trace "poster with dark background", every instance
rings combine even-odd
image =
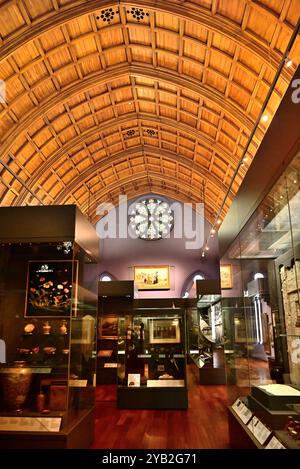
[[[72,299],[72,290],[73,286],[72,279],[72,261],[29,261],[28,266],[27,289],[26,294],[25,317],[65,317],[71,315]]]

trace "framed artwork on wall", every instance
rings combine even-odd
[[[232,283],[232,265],[230,264],[226,264],[228,265],[220,265],[220,273],[221,285],[221,289],[232,289],[233,284]]]
[[[149,343],[154,344],[179,343],[181,339],[180,336],[180,328],[179,319],[175,318],[156,318],[149,320]]]
[[[26,289],[25,310],[24,317],[67,317],[72,315],[72,300],[73,278],[76,279],[77,272],[73,272],[73,266],[77,271],[77,261],[65,260],[55,260],[47,261],[44,260],[40,261],[28,261],[27,284]]]
[[[104,316],[100,316],[99,319],[98,337],[101,339],[117,339],[118,337],[118,317],[114,315],[106,315]]]
[[[170,290],[170,266],[134,266],[134,281],[137,286],[138,290]]]

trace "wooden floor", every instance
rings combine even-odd
[[[97,386],[97,403],[95,435],[95,440],[92,448],[101,449],[204,449],[229,448],[229,442],[227,418],[227,391],[225,385],[207,386],[197,384],[195,377],[190,369],[188,375],[189,397],[189,409],[185,411],[159,410],[121,410],[116,408],[116,387],[109,385]]]

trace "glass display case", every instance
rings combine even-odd
[[[134,281],[100,281],[98,284],[98,328],[97,351],[97,384],[117,384],[118,348],[118,333],[119,315],[123,316],[132,312],[132,305],[134,294]]]
[[[235,419],[248,437],[247,441],[256,444],[258,439],[251,432],[251,425],[258,419],[263,423],[258,423],[262,430],[264,424],[270,431],[268,439],[257,447],[265,447],[275,434],[287,448],[299,447],[299,432],[296,408],[299,404],[300,388],[300,313],[299,309],[300,261],[300,225],[299,207],[300,155],[298,154],[276,183],[269,193],[257,208],[238,236],[229,248],[221,262],[231,265],[234,280],[232,289],[222,291],[222,305],[224,321],[224,337],[228,390],[230,405],[230,420]],[[241,407],[247,415],[251,415],[248,429],[236,412],[237,400],[242,401]],[[288,425],[295,432],[287,431]],[[289,425],[289,419],[297,423]],[[234,441],[234,433],[231,436]]]
[[[188,405],[186,375],[185,330],[185,310],[177,307],[171,309],[165,308],[134,309],[131,315],[119,316],[118,345],[118,382],[117,399],[119,408],[164,408],[185,409]]]
[[[33,222],[30,228],[31,241],[24,237],[20,242],[2,242],[0,249],[0,327],[1,339],[5,342],[6,361],[0,365],[0,447],[88,447],[93,440],[94,409],[96,376],[95,372],[96,358],[96,295],[87,286],[88,271],[93,261],[92,256],[85,251],[75,239],[75,233],[64,241],[44,241],[35,239],[35,230]],[[31,217],[31,212],[27,206],[26,218]],[[80,440],[77,435],[85,431]],[[12,231],[12,238],[17,233]]]
[[[221,302],[221,294],[205,294],[199,296],[196,307],[188,309],[188,314],[189,356],[193,363],[197,368],[199,372],[199,384],[225,384],[226,380],[225,371],[223,337],[223,324]]]

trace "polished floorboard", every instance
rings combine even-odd
[[[227,390],[225,385],[199,385],[193,372],[189,365],[188,379],[189,397],[189,410],[121,410],[116,407],[116,385],[103,385],[97,387],[95,440],[92,448],[97,449],[214,449],[229,448],[229,441],[227,417]]]

